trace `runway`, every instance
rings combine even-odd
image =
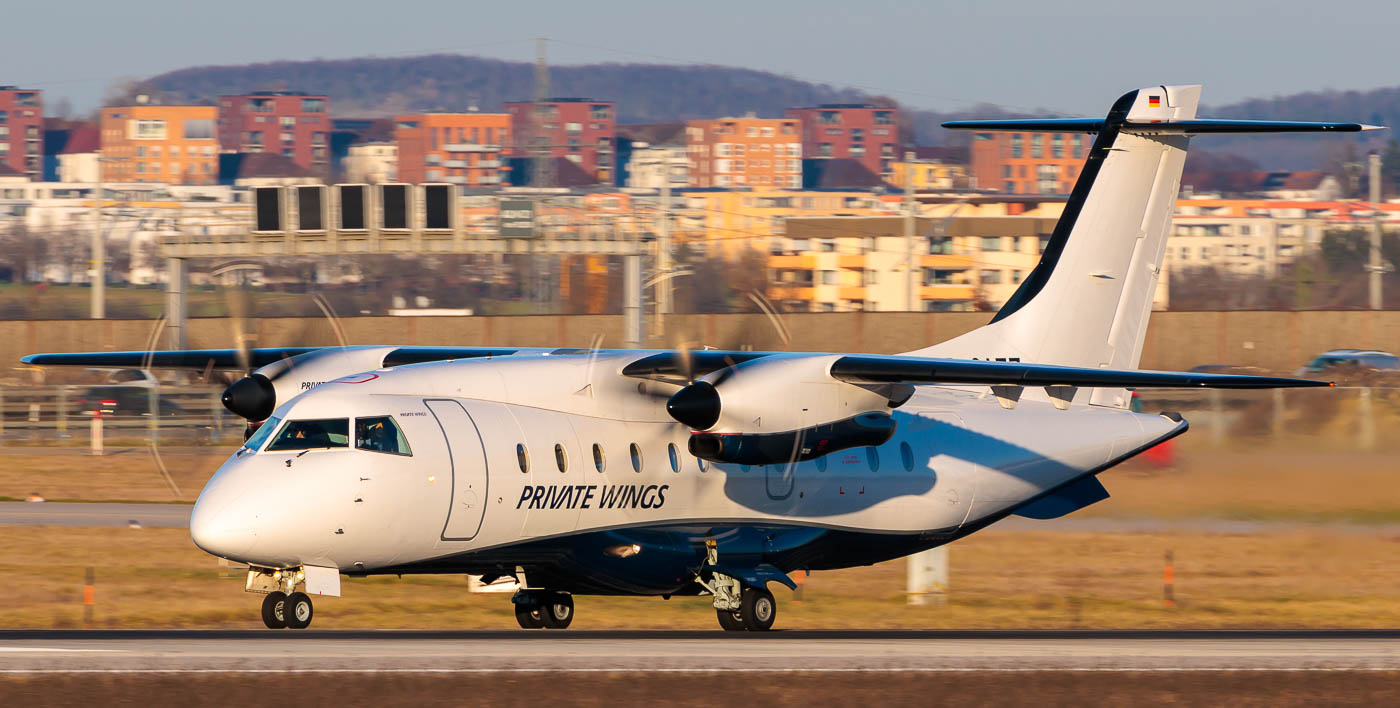
[[[694,631],[403,631],[38,630],[0,632],[0,674],[87,672],[102,673],[431,673],[556,672],[699,673],[1018,672],[1049,671],[1097,672],[1352,671],[1400,671],[1400,631],[787,631],[758,634]]]

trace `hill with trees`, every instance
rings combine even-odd
[[[305,90],[329,95],[338,116],[378,116],[427,111],[500,110],[505,101],[528,99],[533,93],[533,64],[450,54],[410,57],[268,62],[248,65],[191,67],[115,88],[108,102],[122,101],[137,93],[151,93],[168,102],[213,103],[219,95],[266,89]],[[702,65],[609,63],[551,67],[551,95],[592,97],[616,102],[621,123],[659,123],[720,116],[780,117],[788,107],[829,103],[868,102],[899,105],[887,97],[745,68]],[[1203,109],[1202,116],[1251,119],[1350,120],[1400,126],[1400,86],[1366,91],[1319,91],[1251,100]],[[1319,136],[1217,137],[1198,139],[1199,147],[1215,152],[1236,154],[1269,169],[1321,169],[1344,164],[1389,139],[1389,133],[1359,137]],[[906,124],[918,144],[965,144],[968,137],[940,129],[937,124],[948,119],[1013,117],[1017,115],[990,104],[955,112],[908,110]]]

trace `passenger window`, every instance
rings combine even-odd
[[[272,435],[277,429],[281,421],[279,418],[273,417],[265,421],[244,444],[244,447],[253,451],[257,451]]]
[[[825,472],[828,466],[827,459],[825,455],[816,458],[815,462],[818,472]]]
[[[266,450],[271,451],[281,451],[349,447],[349,419],[311,420],[289,421]]]
[[[643,461],[642,454],[639,447],[636,443],[632,443],[629,449],[633,468],[635,472],[640,473],[642,470]]]
[[[901,458],[905,471],[911,471],[914,469],[914,454],[911,447],[908,442],[901,442],[900,447]]]
[[[880,461],[878,448],[871,446],[873,447],[867,447],[867,460],[870,471],[875,472],[879,471]]]
[[[356,440],[355,444],[357,449],[409,456],[411,451],[404,435],[391,416],[378,416],[380,417],[357,418],[355,425]]]
[[[592,452],[595,465],[598,472],[601,473],[605,471],[605,458],[604,453],[600,445],[595,442],[592,447]]]
[[[517,459],[520,470],[523,473],[528,473],[529,469],[529,463],[528,452],[523,444],[517,444],[516,449]]]
[[[673,443],[668,443],[668,454],[671,467],[674,473],[679,473],[680,469],[680,461],[677,446]]]
[[[556,444],[554,447],[557,468],[561,473],[565,473],[567,470],[567,458],[566,453],[561,444]]]

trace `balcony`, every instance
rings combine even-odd
[[[795,300],[810,301],[814,299],[814,288],[810,286],[775,286],[769,288],[768,296],[772,300]]]
[[[478,163],[475,167],[480,168],[500,168],[503,164],[498,160],[486,160]]]
[[[442,166],[449,168],[466,168],[469,166],[466,160],[448,160],[442,163]]]
[[[444,144],[443,149],[448,152],[462,152],[473,153],[500,152],[503,148],[499,145],[469,144],[461,143]]]
[[[442,182],[457,184],[467,184],[468,182],[466,177],[460,176],[449,176],[441,179]]]
[[[930,299],[937,300],[973,300],[975,295],[973,286],[962,284],[935,284],[933,285],[925,285],[920,288],[920,298],[926,300]]]
[[[813,255],[773,255],[769,257],[767,265],[771,269],[792,269],[811,270],[817,268],[817,257]]]

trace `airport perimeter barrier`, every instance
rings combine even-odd
[[[1192,426],[1191,444],[1237,445],[1268,444],[1287,439],[1344,446],[1353,450],[1400,449],[1400,387],[1347,385],[1342,381],[1336,388],[1259,390],[1144,390],[1135,400],[1143,412],[1180,412]],[[237,445],[242,439],[244,420],[225,410],[219,401],[222,385],[190,385],[163,385],[149,396],[146,389],[130,386],[124,402],[138,401],[139,406],[123,408],[120,400],[114,411],[103,415],[103,434],[109,447],[152,442],[177,445]],[[0,385],[0,446],[56,445],[89,445],[94,404],[88,395],[92,385]],[[115,387],[97,386],[104,393]]]
[[[75,385],[20,385],[0,386],[0,445],[15,446],[38,445],[87,445],[92,434],[91,421],[101,409],[103,433],[108,445],[154,442],[182,445],[231,444],[241,441],[245,421],[224,409],[220,401],[223,385],[162,386],[157,389],[134,386]]]

